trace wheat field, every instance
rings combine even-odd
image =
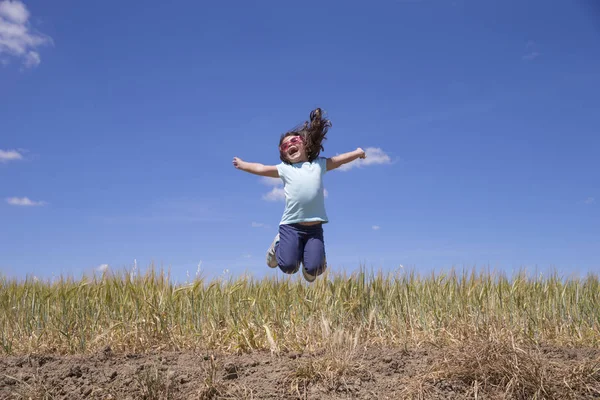
[[[142,352],[153,350],[206,349],[235,353],[266,349],[273,351],[288,351],[325,346],[336,335],[346,335],[363,344],[395,346],[425,342],[441,345],[471,337],[511,336],[511,340],[550,343],[569,346],[598,346],[600,317],[600,283],[597,275],[591,274],[582,279],[564,278],[555,273],[548,276],[529,277],[523,272],[510,277],[500,273],[469,271],[441,273],[422,276],[414,272],[388,273],[360,270],[353,274],[328,274],[309,285],[297,276],[257,279],[242,277],[209,281],[200,279],[184,284],[174,284],[167,271],[150,268],[143,275],[125,271],[80,279],[62,278],[46,282],[31,278],[19,280],[0,279],[0,342],[3,354],[19,354],[35,352],[72,353],[94,352],[107,345],[118,351]]]
[[[356,273],[327,273],[310,285],[298,275],[256,279],[246,276],[208,280],[200,278],[179,285],[173,281],[167,271],[151,267],[144,273],[126,270],[76,279],[64,277],[45,282],[33,277],[22,280],[0,278],[0,342],[4,356],[0,361],[0,398],[22,399],[87,398],[201,399],[314,398],[373,398],[438,399],[442,398],[557,399],[595,398],[600,396],[600,283],[597,275],[590,274],[584,278],[562,277],[556,274],[530,276],[524,270],[512,276],[497,272],[468,270],[420,275],[414,271],[386,273],[360,268]],[[103,378],[115,362],[122,367]]]

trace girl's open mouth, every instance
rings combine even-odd
[[[298,154],[298,148],[294,147],[291,147],[288,152],[289,157],[290,156],[294,156],[297,152]]]

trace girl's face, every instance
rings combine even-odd
[[[280,147],[280,149],[285,155],[287,159],[290,163],[294,163],[306,161],[308,160],[306,153],[303,137],[299,136],[287,136],[283,141]]]

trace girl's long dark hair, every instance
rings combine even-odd
[[[326,138],[327,131],[332,125],[330,120],[326,119],[321,109],[317,108],[310,113],[310,121],[306,121],[303,125],[296,128],[281,135],[279,146],[282,144],[284,139],[289,136],[301,136],[304,141],[307,157],[309,162],[314,161],[324,149],[322,143]],[[280,159],[285,163],[290,164],[285,153],[280,151]]]

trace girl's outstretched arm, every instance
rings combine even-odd
[[[361,148],[357,148],[356,150],[342,154],[338,155],[332,157],[327,159],[327,171],[332,170],[339,167],[344,164],[351,162],[358,158],[364,159],[366,156],[365,151]]]
[[[258,163],[252,163],[244,161],[237,157],[233,157],[233,164],[235,168],[251,173],[262,176],[277,178],[280,177],[276,166],[272,165],[265,165]]]

